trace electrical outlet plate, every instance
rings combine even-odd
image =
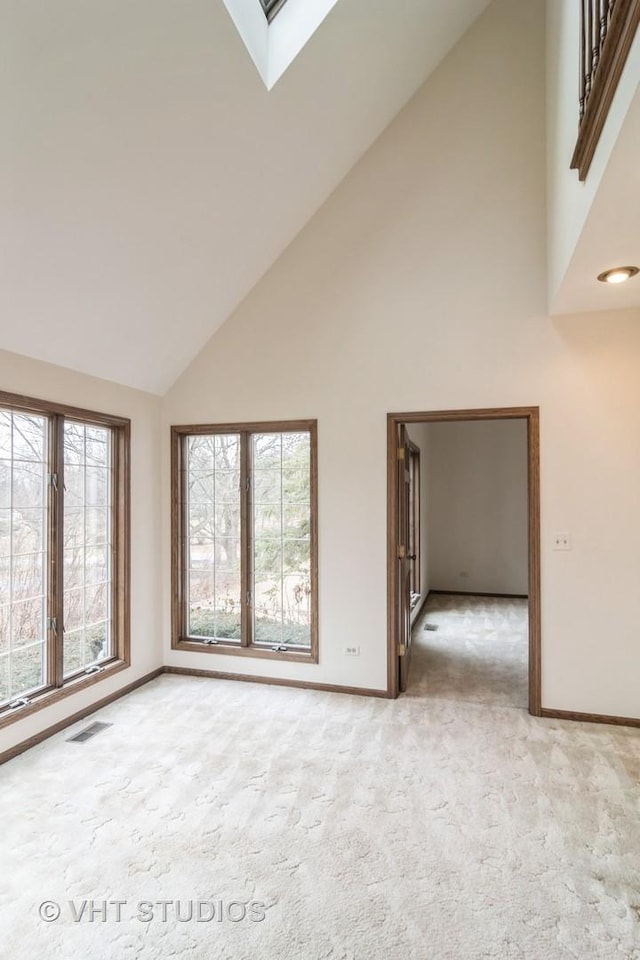
[[[354,646],[348,645],[350,646],[345,646],[344,650],[345,656],[360,656],[360,646],[352,645]]]
[[[567,532],[558,532],[553,534],[553,549],[559,551],[568,551],[572,549],[571,534]]]

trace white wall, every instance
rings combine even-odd
[[[412,625],[421,610],[424,601],[430,589],[431,577],[429,518],[429,483],[430,461],[429,427],[426,422],[407,425],[407,431],[411,441],[420,449],[420,600],[412,612],[411,619]]]
[[[429,469],[429,540],[431,563],[431,589],[477,592],[528,595],[528,505],[527,426],[524,420],[435,423],[428,425],[430,454]]]
[[[0,753],[125,686],[160,666],[162,662],[160,618],[161,613],[159,524],[160,506],[160,401],[158,397],[72,372],[56,366],[0,351],[0,389],[41,399],[59,402],[131,418],[131,667],[51,706],[41,710],[0,730]]]
[[[541,407],[543,706],[640,717],[637,585],[640,573],[640,376],[640,311],[548,318],[545,252],[545,121],[543,0],[496,0],[186,371],[162,404],[155,397],[6,353],[0,353],[0,388],[129,416],[133,421],[132,584],[132,669],[0,731],[0,752],[165,663],[382,689],[386,688],[386,412],[535,404]],[[298,418],[319,419],[320,664],[304,665],[169,651],[169,423]],[[558,200],[554,167],[551,171],[551,259],[567,248],[560,234],[575,221]],[[559,167],[568,143],[559,128],[550,135],[550,157]],[[558,554],[550,548],[554,530],[571,531],[574,550]],[[552,22],[568,10],[570,0],[549,3]],[[344,658],[343,647],[359,641],[361,658]],[[160,444],[164,492],[159,491]]]
[[[574,0],[547,0],[547,43],[546,66],[547,85],[548,249],[548,299],[550,311],[554,312],[561,301],[559,292],[600,185],[608,162],[640,82],[640,30],[637,34],[604,126],[586,181],[579,182],[577,171],[569,169],[578,134],[578,119],[580,27],[579,4]],[[605,258],[603,270],[611,263]]]
[[[640,717],[640,609],[636,601],[640,572],[640,313],[592,314],[550,320],[546,312],[544,2],[496,0],[181,377],[164,405],[164,608],[166,661],[180,666],[386,688],[386,412],[516,405],[541,406],[543,706]],[[314,666],[169,651],[169,423],[317,417],[319,421],[319,585],[320,663]],[[553,531],[571,531],[573,551],[552,552]],[[361,646],[361,658],[345,658],[342,647],[355,639]]]

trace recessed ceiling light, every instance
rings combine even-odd
[[[600,274],[597,279],[602,282],[613,284],[623,283],[636,275],[640,272],[640,268],[633,266],[626,266],[610,269]]]

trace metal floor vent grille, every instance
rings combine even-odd
[[[84,729],[72,737],[68,738],[67,742],[85,742],[112,725],[111,723],[99,722],[94,722]]]
[[[424,625],[424,630],[427,631],[434,632],[438,630],[438,626],[432,623],[428,623]]]

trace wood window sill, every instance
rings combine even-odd
[[[172,649],[176,650],[219,654],[244,657],[304,663],[318,663],[318,657],[310,648],[309,652],[294,647],[290,650],[274,650],[267,646],[255,644],[246,646],[221,641],[215,644],[210,644],[186,638],[179,640],[172,645]]]
[[[0,729],[22,719],[44,708],[48,707],[117,673],[129,667],[130,663],[124,660],[114,659],[103,665],[99,672],[88,674],[82,674],[68,681],[62,688],[48,688],[32,695],[26,705],[10,710],[6,706],[0,714]]]

